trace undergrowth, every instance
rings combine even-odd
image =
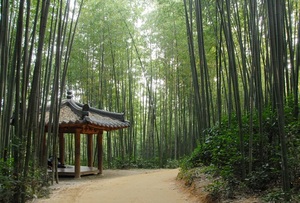
[[[21,191],[19,192],[23,191],[25,196],[25,200],[28,200],[33,198],[46,196],[50,193],[47,187],[47,183],[41,178],[45,176],[42,171],[38,169],[32,170],[31,171],[27,177],[25,178],[20,175],[18,179],[14,174],[13,168],[14,160],[12,159],[6,160],[0,159],[0,202],[17,202],[14,196],[16,191]],[[23,190],[21,190],[21,187],[25,187],[27,189]]]
[[[197,148],[193,151],[192,155],[184,159],[181,164],[182,173],[186,173],[188,182],[193,180],[192,176],[189,171],[198,167],[204,167],[209,169],[213,176],[220,178],[207,188],[215,196],[226,198],[234,198],[236,191],[247,193],[260,194],[265,202],[300,202],[299,192],[300,188],[300,122],[292,116],[292,109],[288,104],[285,110],[285,130],[288,153],[288,160],[291,191],[287,194],[282,192],[281,188],[281,153],[280,140],[278,132],[278,125],[277,118],[274,112],[271,108],[265,110],[262,114],[262,124],[260,129],[259,125],[258,114],[252,114],[253,122],[252,129],[250,129],[250,114],[243,117],[242,133],[244,140],[243,144],[245,155],[244,161],[245,165],[243,168],[242,155],[240,149],[240,141],[238,123],[235,117],[228,118],[224,118],[220,124],[205,130],[205,142],[199,144]],[[246,178],[241,177],[244,169],[246,173]],[[253,141],[251,146],[250,137]],[[253,132],[252,136],[249,132]]]
[[[116,158],[112,161],[111,168],[122,169],[137,168],[144,169],[148,169],[167,168],[178,168],[179,166],[179,161],[177,160],[172,159],[168,159],[163,162],[160,161],[159,158],[145,159],[140,159],[140,158],[135,160],[127,157],[125,158]],[[107,168],[108,168],[108,166],[104,166]]]

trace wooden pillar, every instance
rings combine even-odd
[[[98,166],[99,174],[102,174],[103,170],[103,147],[102,143],[103,131],[99,131],[101,132],[98,132],[97,137],[98,153]]]
[[[76,130],[75,135],[75,178],[80,178],[80,131],[78,130]]]
[[[88,140],[87,147],[88,163],[88,166],[91,167],[93,166],[93,134],[88,134],[87,137]]]
[[[64,165],[65,163],[65,140],[64,133],[59,133],[59,156],[61,164]]]

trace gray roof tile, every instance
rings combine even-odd
[[[71,99],[63,100],[60,111],[59,123],[60,125],[85,124],[92,124],[98,127],[102,127],[106,130],[112,130],[126,128],[130,126],[130,123],[124,119],[124,113],[119,113],[111,112],[90,107],[88,105],[84,105],[76,102]],[[46,126],[49,122],[49,107],[46,113]]]

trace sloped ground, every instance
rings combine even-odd
[[[191,195],[201,203],[257,203],[263,203],[255,194],[247,195],[242,191],[234,191],[235,195],[234,198],[221,198],[217,192],[220,188],[219,189],[217,184],[213,184],[213,181],[215,181],[219,178],[217,177],[214,178],[209,175],[205,173],[201,169],[195,168],[187,172],[182,172],[179,174],[178,178],[181,183],[182,187],[185,191],[185,193],[189,193]],[[215,189],[216,194],[213,193]]]

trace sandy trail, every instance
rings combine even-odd
[[[101,202],[106,203],[179,203],[191,203],[195,201],[190,198],[188,194],[184,193],[176,182],[176,177],[178,173],[178,169],[162,169],[158,170],[110,170],[104,171],[104,175],[95,177],[95,176],[84,177],[78,180],[70,179],[61,181],[61,183],[53,187],[54,190],[49,199],[37,199],[33,203],[52,202],[58,203],[62,202],[66,203],[70,202],[75,203],[80,203],[84,202],[91,203]]]

